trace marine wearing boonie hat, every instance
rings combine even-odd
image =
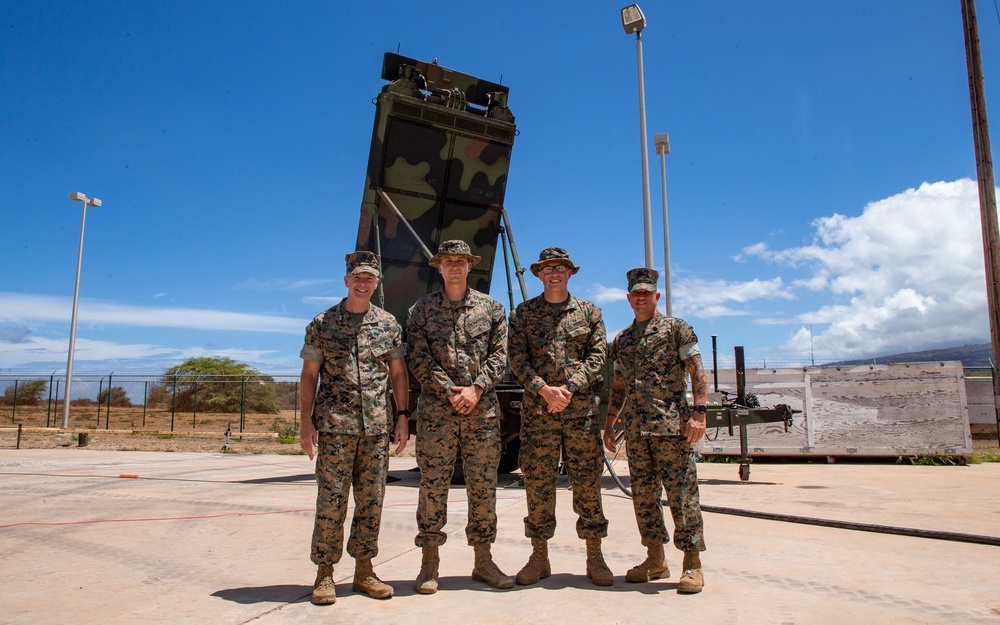
[[[469,257],[470,266],[475,266],[482,258],[471,253],[471,248],[465,241],[459,240],[448,240],[441,243],[436,254],[429,260],[430,266],[437,267],[445,256],[451,256],[456,255]]]
[[[533,274],[538,276],[543,264],[552,261],[559,261],[569,267],[571,275],[577,273],[580,268],[571,261],[568,253],[565,249],[556,247],[549,247],[540,252],[538,261],[530,265],[530,269]]]
[[[364,272],[372,274],[377,277],[380,277],[380,271],[378,259],[373,252],[367,251],[359,251],[345,256],[347,274],[352,275]]]
[[[636,268],[627,272],[628,288],[629,293],[640,291],[657,292],[658,271],[648,268]]]

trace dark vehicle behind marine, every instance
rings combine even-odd
[[[381,257],[383,277],[376,303],[388,310],[405,328],[408,309],[423,295],[442,288],[440,274],[427,262],[443,240],[455,239],[465,240],[482,260],[469,274],[470,288],[489,294],[499,241],[507,270],[509,305],[514,307],[508,249],[517,267],[518,263],[503,202],[515,132],[514,116],[507,107],[509,88],[431,63],[427,63],[386,52],[381,77],[389,82],[375,100],[376,110],[357,239],[357,250],[371,250]],[[508,473],[516,468],[519,443],[521,387],[505,383],[497,388],[502,414],[503,451],[499,471]],[[411,407],[420,388],[411,377]],[[527,297],[519,265],[517,272],[523,299]]]

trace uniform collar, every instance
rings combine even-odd
[[[338,320],[342,320],[356,313],[351,313],[346,307],[346,297],[334,307],[338,316]],[[376,305],[369,303],[369,307],[362,319],[362,324],[368,324],[375,323],[375,319],[373,317],[374,312],[373,309]]]

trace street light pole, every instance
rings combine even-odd
[[[646,25],[645,17],[637,4],[633,4],[621,9],[622,24],[626,34],[636,33],[640,120],[642,183],[644,227],[645,264],[647,268],[653,268],[652,233],[649,182],[648,163],[648,148],[646,142],[646,121],[644,97],[644,80],[641,31]]]
[[[72,372],[74,355],[79,293],[82,259],[86,213],[88,206],[101,207],[101,200],[96,198],[90,198],[79,192],[69,193],[69,200],[82,202],[82,216],[78,254],[70,333],[64,402],[62,428],[67,429],[69,424]]]
[[[670,151],[668,134],[655,134],[653,138],[657,153],[660,157],[661,173],[661,186],[663,213],[664,255],[664,290],[665,312],[666,316],[672,316],[671,278],[670,267],[669,238],[669,231],[666,182],[665,157]]]

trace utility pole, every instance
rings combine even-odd
[[[982,68],[975,4],[975,0],[961,0],[962,13],[969,80],[970,99],[983,239],[988,311],[991,337],[993,368],[1000,362],[1000,312],[997,307],[1000,300],[1000,238],[998,231],[997,209]],[[1000,397],[997,391],[996,375],[994,371],[994,400],[996,421],[1000,429],[1000,413],[997,409]]]

